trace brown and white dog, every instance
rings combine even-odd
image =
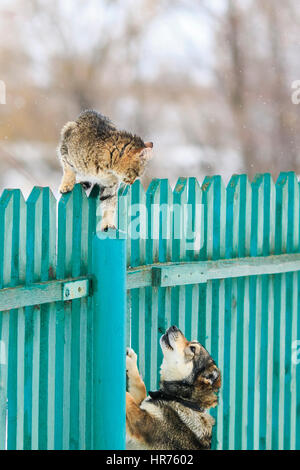
[[[188,341],[176,326],[172,326],[161,338],[160,343],[163,354],[163,360],[160,373],[160,389],[155,392],[150,392],[147,398],[146,389],[137,367],[137,356],[132,349],[127,349],[126,365],[128,380],[128,391],[126,395],[126,440],[128,449],[171,450],[194,450],[209,449],[211,445],[212,429],[215,420],[205,411],[218,404],[217,393],[221,385],[221,374],[214,361],[204,347],[196,341]]]

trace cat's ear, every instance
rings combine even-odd
[[[153,148],[153,142],[146,142],[145,145],[146,148]]]

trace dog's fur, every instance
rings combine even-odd
[[[127,349],[126,366],[128,381],[128,391],[126,395],[126,427],[127,449],[169,450],[193,450],[210,449],[214,419],[205,411],[218,404],[217,393],[221,385],[221,374],[215,363],[205,348],[195,341],[188,341],[177,327],[173,326],[162,336],[160,343],[164,357],[161,367],[161,375],[160,388],[158,392],[149,392],[150,396],[146,397],[146,388],[139,374],[137,366],[137,357],[132,349]]]
[[[60,187],[60,193],[66,193],[72,190],[76,182],[76,175],[83,183],[84,188],[88,188],[93,183],[100,184],[100,199],[102,203],[102,218],[101,229],[115,228],[115,212],[117,201],[117,193],[120,182],[131,184],[142,175],[148,162],[152,156],[152,142],[144,142],[141,138],[128,132],[118,130],[108,118],[93,110],[88,110],[81,113],[76,120],[66,123],[61,132],[61,140],[57,150],[59,158],[63,167],[63,177]]]

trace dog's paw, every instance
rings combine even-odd
[[[74,184],[68,183],[64,184],[61,184],[61,186],[59,188],[60,193],[64,194],[72,191],[74,187]]]
[[[129,348],[127,348],[126,353],[126,370],[129,375],[132,374],[138,373],[137,364],[137,356],[133,349]]]
[[[133,362],[137,363],[137,354],[135,353],[133,349],[128,347],[126,350],[126,355],[129,359],[135,361]]]

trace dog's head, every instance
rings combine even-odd
[[[163,361],[161,367],[161,389],[172,395],[176,395],[182,398],[187,398],[200,404],[204,408],[210,408],[216,406],[218,401],[216,393],[221,385],[221,373],[214,361],[205,348],[198,341],[188,341],[180,330],[175,326],[171,326],[161,338],[160,343],[163,354]]]

